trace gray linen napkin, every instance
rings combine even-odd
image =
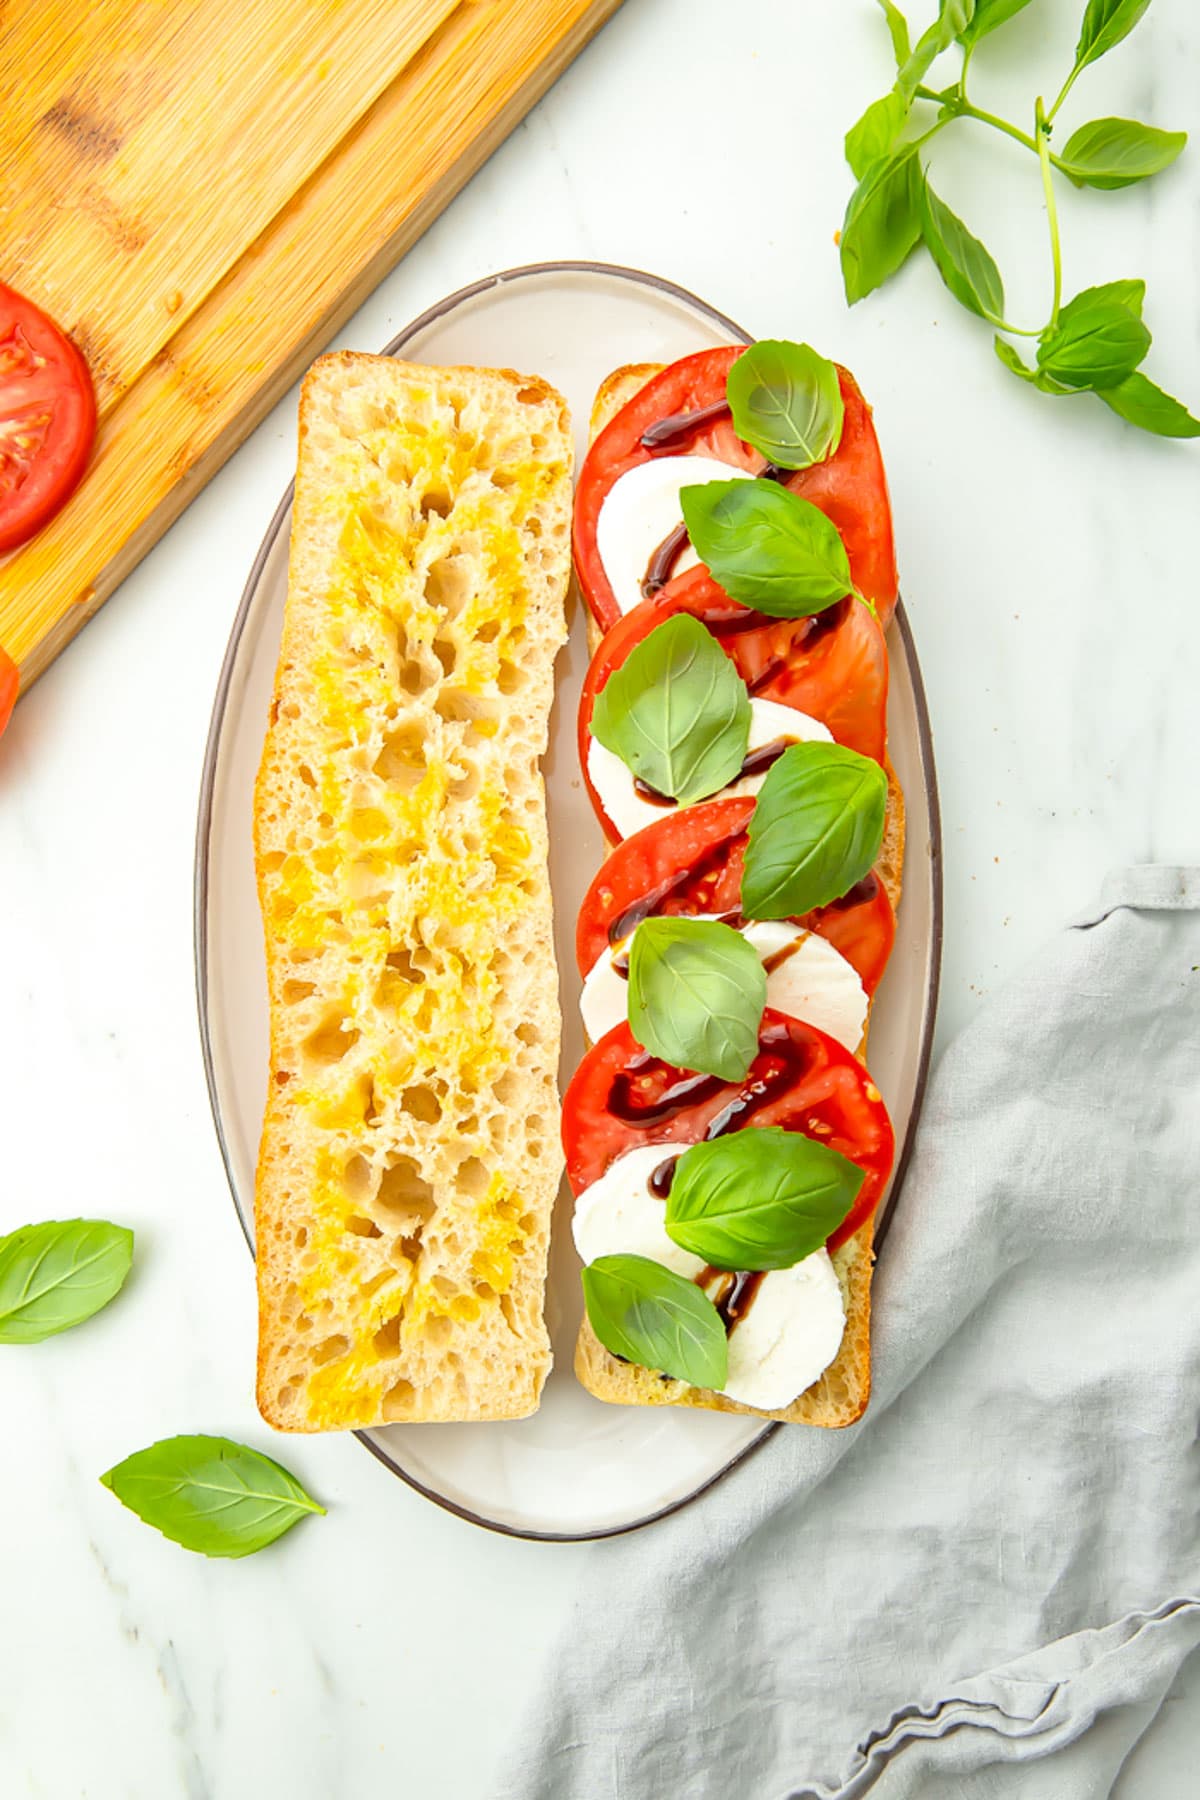
[[[498,1789],[518,1800],[724,1800],[731,1793],[773,1800],[1095,1799],[1105,1794],[1200,1633],[1200,1232],[1200,871],[1148,866],[1111,875],[1098,906],[1055,939],[946,1051],[930,1087],[913,1162],[876,1274],[875,1393],[864,1422],[841,1434],[786,1428],[707,1497],[661,1525],[593,1548],[575,1611]]]

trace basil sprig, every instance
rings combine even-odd
[[[47,1221],[21,1227],[0,1239],[0,1343],[34,1344],[87,1320],[107,1305],[121,1289],[131,1266],[134,1239],[132,1231],[102,1220]]]
[[[891,278],[922,240],[953,297],[997,328],[996,351],[1005,368],[1039,391],[1058,398],[1092,392],[1127,422],[1162,436],[1200,436],[1200,426],[1183,405],[1137,372],[1151,341],[1137,308],[1088,289],[1063,305],[1061,248],[1053,178],[1056,170],[1081,187],[1108,191],[1153,177],[1172,165],[1186,145],[1186,133],[1165,131],[1137,120],[1106,116],[1079,126],[1057,152],[1052,146],[1054,121],[1081,72],[1124,40],[1148,10],[1149,0],[1087,0],[1072,67],[1049,109],[1036,100],[1030,131],[975,106],[967,93],[967,69],[982,41],[1025,9],[1031,0],[939,0],[937,18],[911,47],[907,21],[893,0],[879,0],[892,42],[897,76],[890,92],[871,103],[846,134],[845,153],[856,180],[839,238],[846,298],[852,305]],[[1049,318],[1039,334],[1005,320],[1001,274],[986,247],[930,188],[922,154],[939,132],[964,119],[1004,133],[1039,158],[1050,238],[1053,292]],[[924,84],[934,60],[957,43],[963,54],[957,82],[932,88]],[[1010,337],[1038,337],[1037,366],[1031,369]]]
[[[101,1477],[102,1483],[137,1516],[186,1549],[212,1557],[239,1558],[259,1550],[277,1539],[306,1515],[326,1512],[284,1467],[259,1452],[222,1437],[184,1434],[156,1443],[128,1457]]]
[[[788,1269],[821,1248],[850,1211],[865,1178],[864,1171],[848,1158],[815,1139],[776,1126],[740,1131],[691,1146],[676,1162],[666,1209],[665,1228],[674,1242],[719,1269],[751,1271]]]
[[[791,745],[769,770],[749,823],[742,881],[742,908],[747,917],[766,920],[800,915],[842,896],[869,872],[880,853],[887,802],[887,778],[879,764],[842,745],[811,741]]]
[[[651,1053],[676,1066],[736,1081],[745,1075],[758,1050],[758,1034],[766,999],[766,974],[758,954],[739,932],[720,922],[679,917],[651,917],[639,924],[629,944],[628,1017],[633,1037]]]
[[[808,345],[778,340],[762,340],[749,347],[730,367],[725,388],[736,434],[781,468],[798,470],[829,458],[840,442],[844,419],[844,406],[835,365]]]
[[[598,1340],[612,1354],[696,1386],[717,1390],[724,1386],[728,1371],[728,1343],[724,1326],[711,1300],[695,1283],[647,1257],[619,1253],[598,1258],[581,1272],[588,1317]]]
[[[773,617],[802,617],[821,611],[856,590],[851,577],[847,553],[837,529],[819,508],[776,482],[758,480],[716,481],[681,489],[680,500],[691,543],[716,582],[733,598]]]
[[[677,614],[649,633],[608,680],[596,699],[590,729],[599,742],[623,760],[633,774],[659,793],[688,805],[719,791],[737,776],[746,755],[751,713],[746,687],[720,646],[700,622],[689,614]]]

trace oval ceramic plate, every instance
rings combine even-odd
[[[358,1434],[373,1454],[426,1497],[478,1523],[519,1536],[563,1540],[595,1538],[643,1525],[689,1502],[764,1441],[774,1427],[753,1417],[690,1410],[611,1407],[593,1399],[575,1380],[571,1361],[582,1301],[565,1183],[556,1216],[546,1301],[556,1360],[537,1415],[521,1422],[465,1425],[395,1425]],[[268,1062],[265,969],[252,863],[251,806],[285,603],[290,490],[274,515],[244,591],[219,682],[206,758],[198,829],[195,926],[200,1021],[211,1102],[233,1194],[248,1239],[252,1234],[254,1170]],[[387,346],[388,352],[428,363],[506,366],[541,374],[562,391],[571,407],[581,459],[593,394],[605,375],[626,362],[664,361],[748,335],[726,318],[671,283],[635,271],[586,263],[557,263],[507,271],[459,292],[424,314]],[[928,719],[911,635],[901,607],[889,632],[892,668],[889,720],[891,755],[907,796],[908,836],[904,892],[895,951],[872,1017],[871,1067],[894,1119],[900,1153],[887,1205],[895,1202],[924,1085],[933,1028],[940,948],[940,841]],[[602,857],[602,840],[580,781],[575,748],[575,716],[587,655],[582,606],[574,600],[570,640],[557,666],[557,698],[546,765],[553,887],[563,1011],[563,1084],[583,1053],[572,937],[578,905]]]

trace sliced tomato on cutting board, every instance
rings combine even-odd
[[[618,845],[606,859],[583,900],[577,927],[576,950],[580,973],[586,976],[606,950],[629,935],[648,916],[740,915],[742,874],[748,825],[755,803],[752,796],[740,796],[683,809],[651,824]],[[886,967],[895,935],[895,915],[882,881],[871,873],[841,900],[797,918],[795,922],[827,940],[855,968],[868,994],[873,994]]]
[[[722,407],[728,370],[746,346],[720,347],[680,359],[652,378],[595,438],[580,471],[574,518],[574,556],[583,594],[602,629],[609,630],[622,615],[598,550],[597,529],[601,508],[608,491],[628,469],[657,455],[703,455],[755,473],[765,467],[765,458],[737,438],[727,411],[708,418],[695,433],[649,449],[641,444],[642,435],[665,419]],[[837,451],[825,461],[789,475],[786,485],[819,507],[834,522],[845,543],[854,583],[876,604],[882,624],[887,624],[898,593],[890,506],[884,470],[870,410],[851,374],[838,366],[838,376],[845,409],[843,432]]]
[[[0,283],[0,552],[9,550],[32,536],[65,502],[83,473],[95,435],[96,412],[93,386],[85,358],[49,317],[12,288]]]
[[[19,673],[16,665],[4,650],[0,647],[0,732],[2,734],[9,721],[19,692]]]
[[[829,1034],[768,1008],[760,1026],[759,1051],[744,1080],[734,1084],[679,1069],[650,1055],[637,1044],[627,1023],[615,1027],[585,1056],[564,1096],[562,1129],[568,1180],[576,1197],[605,1173],[618,1156],[638,1146],[661,1143],[694,1143],[729,1130],[773,1126],[799,1131],[832,1147],[863,1169],[865,1178],[853,1208],[828,1242],[831,1250],[854,1234],[878,1206],[894,1160],[894,1134],[885,1106],[866,1069]]]

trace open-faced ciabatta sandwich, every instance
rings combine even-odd
[[[305,381],[283,642],[255,803],[255,845],[270,991],[270,1082],[256,1188],[260,1310],[259,1407],[282,1430],[516,1417],[535,1409],[550,1359],[542,1307],[551,1209],[565,1154],[586,1304],[575,1369],[590,1392],[616,1403],[701,1405],[823,1425],[849,1424],[867,1404],[873,1220],[893,1163],[892,1125],[864,1060],[871,1003],[892,947],[903,850],[903,800],[886,756],[887,623],[897,592],[888,497],[870,414],[851,376],[804,345],[762,342],[619,371],[601,387],[574,510],[574,555],[594,642],[578,720],[582,772],[610,849],[582,906],[577,941],[588,1052],[557,1107],[559,1023],[541,774],[569,566],[571,446],[564,403],[542,380],[501,370],[432,369],[359,354],[321,358]]]
[[[579,1380],[604,1401],[742,1410],[830,1427],[852,1423],[867,1405],[873,1219],[893,1164],[893,1128],[864,1061],[870,1005],[892,948],[903,858],[903,797],[886,755],[887,654],[883,632],[898,594],[889,503],[872,417],[852,377],[802,344],[764,343],[704,351],[668,366],[620,369],[599,390],[575,504],[574,559],[593,621],[594,653],[579,712],[579,751],[587,787],[611,849],[580,912],[577,946],[589,1051],[564,1096],[564,1139],[587,1307],[575,1357]]]

